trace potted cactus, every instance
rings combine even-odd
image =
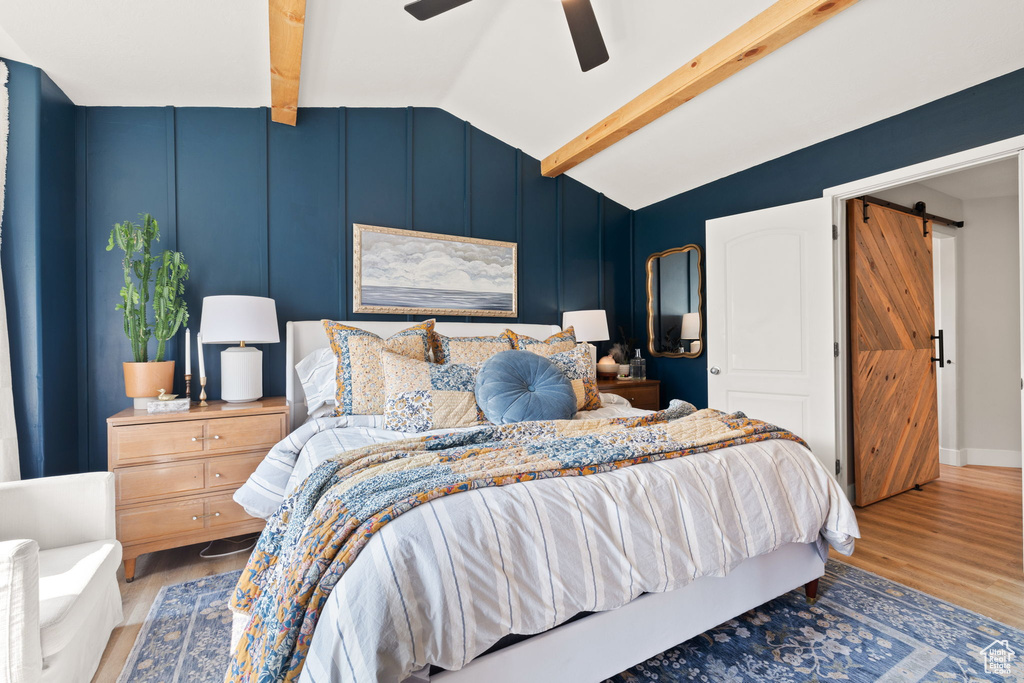
[[[159,257],[152,254],[152,243],[159,240],[158,222],[149,213],[141,215],[142,225],[127,221],[114,225],[106,249],[111,252],[115,246],[124,252],[123,262],[124,284],[120,291],[121,302],[115,308],[124,312],[124,332],[131,345],[133,361],[123,363],[126,396],[135,399],[136,408],[143,407],[163,389],[172,391],[174,376],[174,361],[164,361],[166,344],[188,320],[187,305],[183,299],[184,281],[188,279],[189,269],[181,252],[166,250]],[[149,357],[149,340],[154,337],[158,343],[153,361]],[[150,309],[154,316],[151,324],[149,317]]]

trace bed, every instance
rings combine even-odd
[[[477,681],[600,681],[799,586],[812,585],[823,573],[828,544],[850,553],[857,530],[852,510],[836,483],[804,446],[790,441],[766,441],[584,477],[542,480],[478,490],[435,500],[395,519],[376,533],[331,594],[313,636],[299,681],[368,680],[450,683]],[[289,472],[281,494],[290,493],[322,456],[302,460],[311,439],[384,439],[372,420],[308,421],[304,395],[294,368],[299,359],[329,343],[319,320],[287,324],[287,395],[292,411],[291,461],[280,456],[266,467]],[[438,323],[440,334],[463,336],[500,334],[504,329],[541,339],[559,330],[556,326],[461,323]],[[408,327],[410,322],[350,323],[384,337]],[[645,413],[608,401],[607,414],[629,415]],[[544,539],[523,539],[512,532],[532,524]],[[514,559],[519,580],[511,582],[506,564]],[[236,638],[248,619],[238,614],[234,630]],[[511,634],[532,635],[501,648]],[[447,543],[453,529],[461,529],[460,543]],[[250,512],[264,517],[269,506]]]

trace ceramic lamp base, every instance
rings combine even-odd
[[[263,396],[262,361],[263,352],[256,348],[236,346],[228,348],[221,352],[221,399],[230,403],[238,403],[255,401]]]

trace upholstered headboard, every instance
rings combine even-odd
[[[330,346],[321,320],[288,322],[286,328],[286,395],[291,411],[291,429],[295,429],[305,421],[307,416],[305,397],[295,368],[296,364],[312,352]],[[447,336],[474,336],[497,335],[508,329],[520,334],[543,339],[562,330],[558,325],[503,323],[480,323],[438,322],[435,327],[436,331]],[[347,325],[360,328],[383,337],[388,337],[416,323],[406,321],[341,321]]]

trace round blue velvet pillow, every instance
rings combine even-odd
[[[526,421],[560,419],[570,419],[576,414],[576,397],[570,381],[559,368],[546,358],[528,351],[508,350],[494,355],[484,363],[476,378],[475,394],[477,403],[488,420],[495,424],[506,424]]]

